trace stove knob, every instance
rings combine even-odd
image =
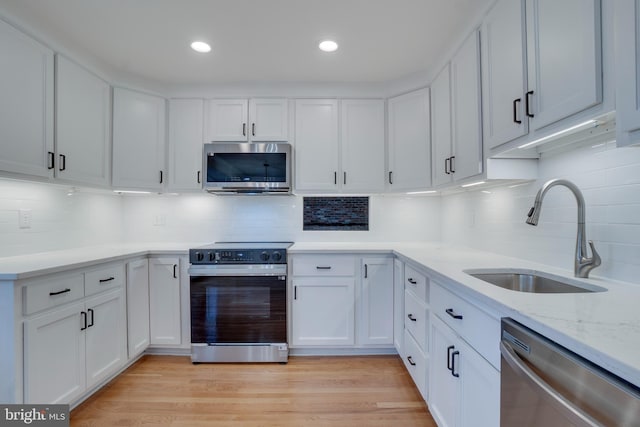
[[[209,258],[208,256],[209,262],[211,262],[215,261],[215,253],[213,252],[208,252]]]
[[[274,252],[271,257],[275,262],[282,260],[282,254],[279,252]]]
[[[204,257],[204,254],[200,252],[196,252],[195,255],[197,261],[203,261]]]
[[[263,261],[267,261],[269,260],[270,256],[267,252],[262,252],[260,255],[260,259]]]

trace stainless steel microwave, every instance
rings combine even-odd
[[[291,167],[291,158],[292,152],[291,145],[287,143],[243,143],[210,143],[204,145],[203,160],[203,168],[204,172],[203,188],[207,191],[214,194],[290,194],[292,186]]]

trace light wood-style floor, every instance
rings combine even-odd
[[[407,426],[436,426],[425,404],[398,356],[330,357],[289,357],[289,364],[206,364],[192,365],[188,357],[164,356],[145,356],[71,413],[71,426],[261,426],[342,426],[346,427]]]

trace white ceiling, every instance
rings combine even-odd
[[[122,74],[163,84],[223,84],[249,82],[266,83],[374,83],[391,81],[432,68],[462,35],[491,0],[0,0],[0,8],[9,18],[64,47],[80,59],[86,58]],[[207,41],[214,47],[211,53],[205,55],[192,52],[188,45],[195,39]],[[324,38],[335,39],[341,45],[337,53],[322,53],[316,46]]]

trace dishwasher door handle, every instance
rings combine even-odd
[[[524,363],[522,362],[517,354],[510,344],[502,340],[500,344],[500,351],[504,359],[518,376],[525,381],[538,392],[547,396],[555,407],[570,418],[572,422],[579,426],[592,427],[601,427],[601,424],[596,421],[553,388]]]

